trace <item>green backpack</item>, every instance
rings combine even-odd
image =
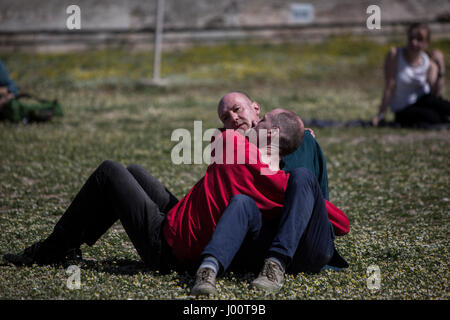
[[[51,101],[37,98],[28,94],[21,94],[7,102],[0,111],[0,119],[5,119],[17,123],[22,121],[23,123],[49,121],[54,116],[63,116],[63,111],[61,106],[57,100]]]

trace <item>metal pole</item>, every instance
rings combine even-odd
[[[163,30],[164,10],[164,0],[157,0],[156,26],[155,31],[154,55],[153,78],[153,80],[156,82],[160,80],[160,70],[161,54],[162,34]]]

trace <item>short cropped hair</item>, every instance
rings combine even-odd
[[[304,128],[301,121],[299,116],[293,112],[288,110],[283,110],[282,112],[278,113],[273,117],[272,122],[272,126],[279,128],[279,141],[280,157],[283,157],[295,151],[299,148],[302,143],[304,136]]]

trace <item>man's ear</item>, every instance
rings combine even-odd
[[[252,107],[255,111],[258,116],[259,116],[260,112],[261,109],[259,104],[258,103],[254,101],[251,105]]]

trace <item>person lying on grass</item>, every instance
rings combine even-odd
[[[236,131],[226,130],[217,138],[222,140],[233,139],[235,151],[240,145],[250,152],[245,156],[255,158],[257,163],[231,164],[211,163],[203,177],[180,202],[156,179],[138,165],[131,165],[126,168],[119,163],[109,160],[104,161],[90,176],[47,238],[25,249],[20,255],[8,254],[3,257],[5,261],[19,265],[46,264],[60,263],[73,258],[81,258],[80,246],[85,243],[91,246],[119,219],[142,260],[149,268],[165,272],[172,270],[193,270],[197,266],[201,253],[210,240],[214,229],[233,196],[241,194],[249,196],[256,202],[264,217],[276,219],[280,217],[284,198],[284,193],[289,175],[281,171],[275,171],[277,163],[266,163],[261,160],[259,150]],[[327,246],[327,252],[318,264],[327,263],[334,251]],[[328,239],[332,238],[330,223],[328,219],[323,219],[328,229]],[[297,126],[294,150],[301,142],[298,138],[298,132],[302,132]],[[260,152],[267,156],[267,143]],[[261,175],[263,169],[271,171],[273,174]],[[291,116],[283,118],[294,119],[298,127],[300,122]],[[310,185],[318,182],[310,176]],[[288,154],[291,150],[279,152],[283,155]],[[275,120],[279,122],[283,133],[283,121]],[[314,202],[323,200],[314,196]],[[320,210],[325,217],[328,212]],[[278,116],[286,114],[282,111]],[[276,116],[270,113],[269,117]]]

